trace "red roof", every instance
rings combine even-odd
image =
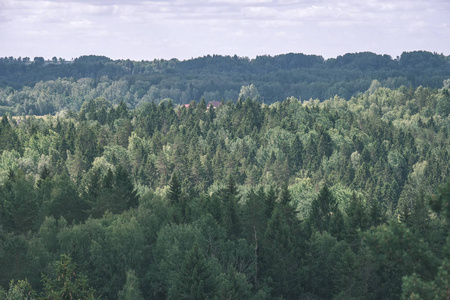
[[[215,108],[219,107],[221,104],[219,101],[210,101],[207,106],[209,108],[211,105]]]

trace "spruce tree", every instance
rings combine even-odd
[[[123,288],[118,294],[118,299],[121,300],[144,300],[144,299],[141,292],[139,288],[139,282],[134,270],[129,270],[126,275],[126,282]]]
[[[86,276],[78,274],[75,270],[76,268],[76,264],[72,262],[71,257],[64,254],[61,257],[60,261],[56,262],[54,272],[55,270],[55,275],[53,279],[46,276],[43,276],[44,291],[42,295],[43,299],[61,300],[82,299],[94,299],[94,290],[88,285]]]
[[[197,300],[212,299],[216,293],[217,289],[217,284],[216,277],[205,256],[199,248],[197,244],[194,244],[193,248],[187,253],[181,267],[181,269],[169,290],[168,299],[184,299]]]
[[[337,202],[335,198],[329,189],[327,185],[324,185],[320,191],[318,197],[312,202],[311,213],[309,219],[309,223],[311,227],[320,232],[326,231],[330,231],[331,221],[334,215],[338,208],[337,206]]]
[[[261,250],[261,273],[266,279],[270,278],[272,289],[273,287],[272,295],[275,297],[280,297],[288,299],[298,299],[299,292],[301,291],[301,261],[300,256],[301,252],[298,242],[298,237],[295,231],[289,224],[289,222],[280,207],[276,207],[268,224],[264,236],[263,244]]]
[[[266,217],[270,219],[275,208],[276,200],[277,197],[276,194],[274,187],[271,185],[264,198],[265,208]]]
[[[176,172],[174,172],[172,176],[171,180],[169,184],[168,198],[171,205],[177,206],[180,204],[182,195],[181,184],[178,179]]]

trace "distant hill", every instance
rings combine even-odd
[[[104,97],[113,103],[126,102],[129,107],[134,107],[144,102],[153,101],[158,102],[169,97],[176,104],[185,104],[203,98],[207,101],[237,100],[242,86],[253,84],[257,88],[261,101],[268,103],[283,100],[291,96],[302,99],[328,99],[336,95],[348,99],[369,89],[374,79],[376,85],[392,88],[403,86],[414,88],[421,86],[433,88],[441,88],[444,80],[450,78],[450,56],[423,51],[403,52],[400,57],[394,58],[369,52],[345,54],[336,58],[325,59],[321,56],[292,53],[274,56],[258,56],[253,59],[235,56],[212,55],[181,61],[176,59],[147,61],[113,60],[104,56],[83,56],[71,61],[56,58],[46,61],[42,58],[0,58],[0,70],[1,106],[9,107],[13,113],[48,113],[63,108],[80,109],[80,97],[89,100],[93,95]],[[54,90],[55,83],[46,84],[51,81],[65,85],[64,92],[68,98],[57,103],[51,103],[49,108],[33,107],[36,96],[45,85],[47,94],[59,94],[58,89]],[[12,97],[10,87],[19,92],[30,88],[35,91],[33,95],[28,95],[28,107],[16,107],[25,103],[19,99],[5,99]],[[87,86],[79,87],[81,79]],[[78,90],[74,95],[73,89]]]

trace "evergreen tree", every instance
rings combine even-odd
[[[128,209],[133,207],[137,207],[139,203],[139,199],[136,192],[129,174],[126,169],[119,165],[116,168],[114,184],[114,194],[117,198],[117,202],[121,201],[124,205],[124,209]]]
[[[222,214],[222,218],[223,224],[227,231],[229,239],[235,239],[239,237],[241,232],[241,222],[239,214],[239,206],[236,195],[237,193],[237,189],[233,177],[230,175],[228,179],[228,183],[225,189],[221,191],[222,207],[223,205]]]
[[[358,233],[360,231],[365,231],[370,227],[371,223],[370,217],[366,207],[361,197],[358,197],[354,191],[353,193],[350,202],[346,210],[345,227],[345,239],[352,247],[356,247],[359,240]],[[355,250],[355,248],[352,249]]]
[[[238,204],[236,199],[232,194],[226,193],[222,201],[224,206],[223,211],[223,215],[222,220],[224,221],[224,225],[227,230],[228,235],[231,239],[235,239],[239,237],[241,232],[241,223],[239,215],[239,211]]]
[[[173,219],[175,223],[180,223],[186,221],[186,213],[187,205],[185,197],[183,194],[180,181],[175,171],[172,176],[171,180],[169,184],[169,190],[167,195],[169,202],[172,206],[173,212]]]
[[[242,299],[242,300],[251,298],[252,292],[251,294],[252,285],[248,283],[245,275],[237,272],[234,268],[228,267],[227,273],[222,273],[219,278],[220,283],[217,295],[219,299],[228,299],[232,300],[236,299]]]
[[[298,299],[301,289],[302,276],[301,259],[300,260],[301,249],[298,244],[298,237],[295,232],[291,228],[279,206],[274,211],[271,218],[268,223],[266,231],[264,235],[264,242],[261,251],[262,260],[261,267],[263,276],[270,280],[273,289],[272,294],[275,297],[282,297],[288,299]]]
[[[337,202],[335,198],[331,192],[326,184],[321,188],[321,189],[317,198],[313,200],[311,207],[311,212],[309,218],[309,225],[316,230],[320,232],[327,231],[331,230],[332,221],[333,217],[338,209]]]
[[[128,272],[127,270],[126,282],[123,288],[118,294],[118,299],[121,300],[144,300],[144,299],[141,292],[139,288],[139,282],[137,277],[134,271],[133,270],[129,270]]]
[[[182,200],[181,199],[182,196],[181,183],[179,182],[177,174],[174,172],[172,176],[171,180],[169,184],[168,198],[171,204],[175,206],[179,206]]]
[[[196,299],[201,300],[208,299],[212,299],[217,292],[217,280],[215,274],[204,255],[196,244],[194,244],[193,248],[187,253],[183,262],[180,270],[175,281],[170,288],[168,299]]]
[[[45,299],[64,300],[75,299],[94,299],[94,293],[93,289],[89,287],[86,276],[75,273],[76,264],[72,262],[70,256],[63,254],[61,257],[60,261],[56,262],[54,271],[55,273],[54,280],[44,275],[42,279],[44,286],[44,291],[42,297]]]
[[[333,282],[335,291],[335,299],[368,299],[367,289],[367,285],[361,277],[361,271],[359,263],[359,257],[349,248],[347,248],[338,261],[334,264],[333,269],[333,276],[334,274]]]
[[[58,219],[63,216],[68,222],[74,223],[84,221],[87,215],[87,212],[89,208],[88,204],[84,199],[79,196],[75,183],[72,181],[67,173],[63,173],[62,175],[55,176],[53,179],[52,189],[49,200],[46,204],[49,214]]]
[[[332,145],[332,141],[330,136],[327,132],[322,129],[320,133],[319,141],[318,142],[317,147],[317,151],[318,159],[321,159],[323,156],[330,157],[333,151]]]
[[[291,164],[293,172],[295,173],[296,172],[302,167],[303,163],[303,156],[302,158],[303,152],[303,144],[298,135],[295,135],[295,136],[294,140],[290,143],[289,150],[289,163]]]
[[[265,206],[266,217],[270,219],[275,208],[276,202],[276,198],[277,198],[275,190],[273,186],[271,185],[264,198],[264,202]]]
[[[2,185],[0,185],[0,212],[0,224],[3,225],[6,230],[18,233],[24,233],[36,229],[39,213],[39,205],[37,193],[33,186],[34,182],[26,178],[24,173],[20,171],[16,173],[10,170],[7,181]]]

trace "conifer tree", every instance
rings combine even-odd
[[[358,231],[362,231],[366,230],[370,227],[371,223],[369,213],[361,198],[357,196],[353,191],[349,206],[347,207],[346,212],[347,217],[345,219],[345,238],[347,242],[354,246],[354,243],[357,243],[358,237]]]
[[[224,227],[226,228],[229,238],[232,239],[238,238],[240,236],[241,228],[241,223],[239,215],[239,209],[236,197],[237,189],[233,177],[230,175],[228,179],[227,188],[222,191],[222,195],[223,215],[222,219],[224,223]]]
[[[174,172],[170,181],[169,186],[168,198],[171,204],[176,206],[180,204],[182,195],[181,184],[178,179],[176,172]]]
[[[183,194],[181,184],[179,180],[176,172],[174,172],[172,176],[171,180],[169,184],[169,190],[167,195],[169,202],[172,206],[173,212],[173,218],[174,222],[179,223],[186,221],[186,211],[187,205],[185,197]]]
[[[126,282],[123,288],[118,294],[118,299],[121,300],[145,300],[142,296],[142,294],[139,288],[139,282],[137,277],[134,271],[132,270],[128,270],[126,278]]]
[[[197,300],[212,299],[217,291],[217,282],[216,277],[206,258],[199,248],[197,244],[194,244],[193,248],[187,253],[181,267],[176,279],[170,288],[168,299],[188,299]]]
[[[296,134],[294,139],[291,143],[289,147],[289,162],[292,166],[292,169],[295,173],[302,166],[303,162],[302,154],[303,150],[303,145],[298,135],[297,136]]]
[[[266,217],[270,219],[275,208],[276,200],[276,193],[274,188],[272,184],[264,198],[265,207]]]
[[[261,251],[262,260],[261,269],[262,276],[271,279],[273,290],[272,295],[275,297],[282,297],[288,299],[297,299],[301,288],[301,276],[300,253],[301,251],[298,244],[298,237],[289,225],[281,207],[276,207],[268,224],[264,236],[264,242]]]
[[[320,191],[318,197],[312,202],[311,213],[309,219],[309,224],[316,230],[320,232],[326,231],[330,231],[332,222],[333,215],[335,214],[338,208],[336,199],[331,192],[326,184],[325,184]]]
[[[252,285],[248,283],[245,275],[237,272],[233,267],[229,267],[226,273],[222,273],[219,278],[220,282],[219,286],[218,295],[219,299],[242,299],[242,300],[251,298],[251,291]]]
[[[43,276],[42,280],[44,285],[43,299],[61,300],[82,299],[94,299],[94,290],[88,285],[86,276],[78,274],[75,270],[76,268],[76,264],[72,262],[70,256],[63,254],[58,262],[55,263],[55,275],[53,279],[46,276]]]

